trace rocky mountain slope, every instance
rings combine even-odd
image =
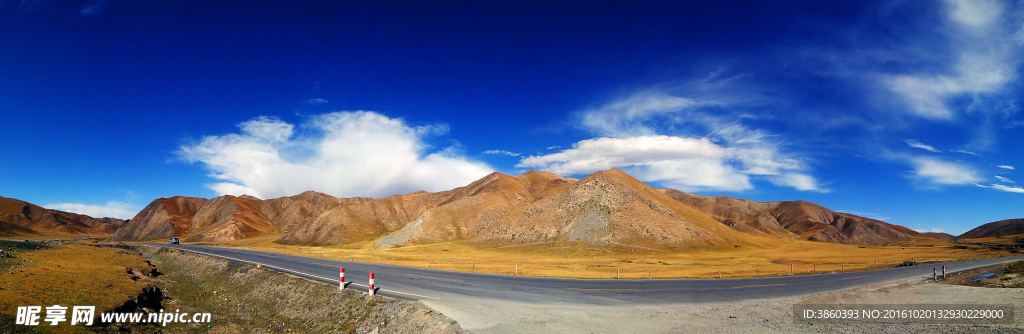
[[[562,240],[639,246],[651,248],[703,248],[754,243],[770,239],[798,239],[857,244],[884,244],[928,237],[911,230],[872,219],[832,211],[815,204],[801,201],[764,203],[732,198],[692,195],[669,189],[655,189],[621,171],[615,169],[595,173],[581,180],[561,177],[551,173],[533,171],[517,176],[494,173],[463,187],[435,193],[419,192],[382,198],[338,198],[310,191],[294,196],[265,200],[249,196],[221,196],[211,200],[183,197],[161,198],[152,203],[112,237],[116,240],[149,240],[177,236],[186,241],[225,241],[264,236],[282,243],[309,245],[367,243],[374,249],[461,240],[484,248]]]
[[[681,202],[702,210],[724,224],[740,231],[779,237],[797,238],[806,240],[855,244],[883,244],[910,241],[927,236],[904,227],[850,214],[834,212],[816,204],[803,201],[757,202],[722,196],[704,196],[689,194],[670,189],[661,189],[665,194]]]
[[[967,232],[955,238],[955,240],[979,238],[999,237],[1003,236],[1024,234],[1024,218],[1018,219],[1010,219],[993,222],[982,225]]]
[[[7,237],[44,234],[48,233],[75,234],[103,236],[110,235],[127,222],[123,220],[112,218],[93,218],[88,216],[44,208],[34,204],[15,199],[0,197],[0,236]]]

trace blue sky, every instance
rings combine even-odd
[[[0,195],[90,215],[128,218],[155,198],[179,195],[207,197],[248,193],[267,199],[313,189],[337,196],[385,196],[420,190],[437,191],[462,186],[493,171],[515,174],[534,168],[574,177],[616,167],[651,184],[696,193],[771,201],[799,199],[917,229],[960,233],[989,221],[1024,217],[1024,157],[1024,91],[1020,77],[1024,46],[1024,4],[1018,1],[792,3],[560,2],[181,2],[0,0],[0,157]]]

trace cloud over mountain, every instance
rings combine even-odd
[[[489,165],[464,157],[453,148],[434,150],[425,142],[428,137],[447,133],[447,127],[443,125],[411,126],[401,119],[392,118],[370,111],[336,112],[310,117],[299,127],[272,117],[258,117],[239,124],[240,133],[204,137],[200,140],[181,145],[177,155],[189,163],[200,163],[209,171],[212,178],[222,181],[207,186],[219,194],[241,195],[247,194],[262,198],[278,197],[314,190],[337,196],[385,196],[421,190],[436,191],[454,188],[477,179],[494,171]]]
[[[646,91],[583,112],[579,114],[581,128],[599,136],[574,143],[571,148],[555,153],[526,157],[516,166],[538,168],[563,175],[582,174],[613,168],[622,169],[644,181],[654,181],[686,191],[712,190],[741,191],[754,188],[751,177],[763,179],[777,185],[803,190],[827,192],[813,176],[807,174],[808,166],[784,151],[784,145],[766,132],[751,128],[741,122],[742,118],[723,117],[704,111],[705,107],[717,108],[728,106],[727,99],[711,99],[700,101],[660,92]],[[697,136],[692,133],[708,132],[709,136]]]

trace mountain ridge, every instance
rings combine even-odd
[[[125,220],[113,218],[94,218],[89,216],[46,208],[24,201],[0,196],[0,236],[7,237],[38,235],[46,233],[56,233],[80,235],[88,235],[105,236],[111,234],[127,223]]]
[[[480,247],[497,247],[549,241],[576,241],[600,244],[629,244],[658,249],[715,248],[725,245],[757,244],[769,239],[792,239],[855,244],[883,244],[903,242],[929,237],[904,227],[854,215],[835,212],[816,204],[803,201],[760,202],[723,196],[704,196],[684,193],[678,190],[654,188],[617,169],[592,173],[582,179],[565,178],[548,172],[531,171],[515,176],[495,172],[465,186],[440,192],[419,191],[382,198],[353,197],[339,198],[313,191],[307,191],[296,195],[264,200],[250,196],[222,196],[209,200],[185,196],[156,199],[111,238],[120,241],[147,240],[177,236],[186,241],[228,241],[279,233],[276,243],[306,245],[367,243],[375,249],[461,240]]]

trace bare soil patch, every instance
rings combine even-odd
[[[978,287],[999,288],[1020,288],[1024,287],[1024,261],[1017,262],[984,267],[948,275],[946,277],[937,279],[937,283]]]

